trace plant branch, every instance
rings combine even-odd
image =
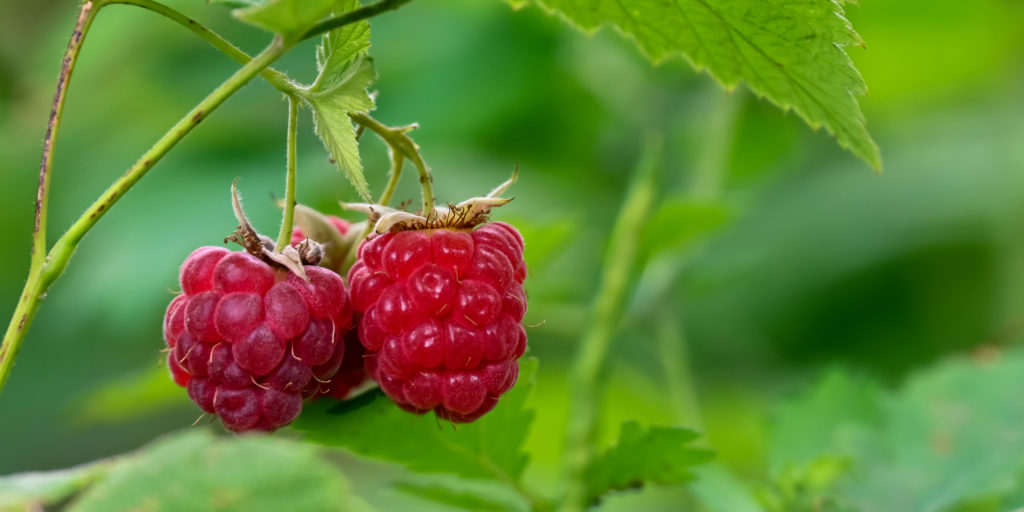
[[[296,151],[297,120],[299,105],[299,99],[294,96],[288,96],[289,109],[287,135],[286,194],[281,228],[274,252],[281,252],[290,242],[294,220],[296,177],[297,158]]]
[[[639,233],[650,212],[657,192],[656,175],[661,149],[661,139],[652,137],[648,144],[609,239],[601,281],[591,308],[591,326],[584,335],[569,371],[569,418],[567,426],[566,449],[564,462],[568,488],[561,509],[569,511],[581,511],[589,505],[584,474],[591,459],[599,410],[599,377],[619,323],[633,268],[636,262]]]
[[[421,187],[423,215],[428,218],[434,215],[435,200],[433,190],[433,178],[420,153],[418,145],[408,136],[408,132],[416,128],[415,124],[394,128],[385,126],[365,113],[351,113],[350,116],[353,121],[377,134],[381,139],[402,156],[409,159],[416,167],[419,174],[419,180]]]
[[[224,38],[204,25],[182,13],[164,4],[151,0],[106,0],[105,4],[109,5],[118,4],[136,6],[151,11],[179,24],[191,31],[206,41],[216,49],[230,58],[243,65],[251,61],[252,57]],[[299,89],[285,74],[272,68],[268,67],[260,72],[260,76],[277,89],[287,94],[293,94]]]
[[[411,1],[412,0],[383,0],[378,3],[353,10],[338,16],[327,19],[318,23],[301,35],[298,39],[298,42],[349,24],[376,16],[385,12],[395,10]]]
[[[31,264],[32,269],[41,269],[44,263],[47,248],[46,239],[46,228],[49,185],[53,161],[55,142],[59,129],[69,83],[80,51],[84,42],[84,38],[102,5],[97,5],[91,0],[83,3],[75,26],[63,59],[53,100],[46,132],[44,138],[35,210]]]

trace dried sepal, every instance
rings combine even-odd
[[[392,231],[435,229],[470,229],[475,226],[487,222],[491,209],[507,204],[513,199],[499,197],[517,180],[518,168],[509,179],[484,196],[471,198],[456,204],[449,203],[448,207],[437,207],[428,215],[417,214],[382,205],[366,203],[340,203],[345,209],[367,213],[369,222],[374,226],[373,232],[384,233]]]

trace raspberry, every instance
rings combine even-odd
[[[360,316],[358,336],[367,351],[366,369],[386,394],[402,408],[419,414],[433,409],[438,416],[455,422],[471,422],[492,409],[501,395],[511,388],[518,377],[518,359],[526,349],[526,335],[521,323],[527,306],[522,284],[526,276],[522,239],[515,227],[495,221],[472,229],[407,230],[382,234],[362,243],[358,260],[349,273],[353,307]]]
[[[341,278],[329,270],[314,266],[304,266],[309,282],[286,270],[274,268],[264,261],[245,252],[233,252],[217,247],[200,247],[186,259],[180,270],[181,294],[172,299],[165,314],[163,334],[169,348],[168,365],[174,382],[187,389],[190,397],[204,411],[219,416],[224,425],[233,431],[262,430],[270,431],[290,423],[300,412],[304,391],[315,378],[322,382],[332,382],[345,355],[344,334],[351,330],[353,316],[347,291]],[[324,367],[332,361],[339,361],[332,367]]]

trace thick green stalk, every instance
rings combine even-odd
[[[290,242],[294,221],[296,177],[297,158],[296,150],[297,121],[299,105],[299,99],[294,96],[288,96],[289,110],[287,133],[287,144],[286,194],[281,228],[275,249],[276,252],[281,252]]]
[[[585,333],[569,372],[569,413],[564,464],[568,487],[561,509],[568,511],[583,511],[588,505],[585,472],[591,459],[595,440],[596,425],[600,412],[600,374],[621,318],[631,274],[636,262],[639,233],[649,214],[657,193],[656,172],[660,160],[661,138],[652,138],[636,173],[609,240],[601,281],[591,308],[590,327]]]
[[[350,117],[358,124],[374,132],[395,151],[399,152],[403,156],[413,162],[419,174],[419,180],[421,187],[423,215],[429,218],[434,214],[435,199],[433,189],[433,178],[420,153],[419,148],[407,134],[415,125],[395,128],[387,127],[365,113],[351,113]]]

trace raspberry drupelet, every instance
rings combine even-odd
[[[290,423],[300,412],[304,392],[318,381],[328,382],[338,370],[345,355],[345,333],[351,329],[353,317],[348,294],[341,278],[329,270],[309,265],[303,267],[308,281],[283,268],[276,268],[247,252],[232,252],[222,247],[200,247],[187,258],[180,269],[181,293],[170,302],[164,319],[164,338],[169,348],[168,365],[174,381],[187,389],[191,399],[204,411],[218,416],[227,428],[237,432],[252,430],[270,431]]]
[[[518,376],[518,359],[526,350],[526,333],[521,323],[527,307],[523,284],[526,274],[522,237],[512,225],[492,221],[473,228],[412,229],[385,233],[366,240],[359,249],[359,258],[348,274],[354,311],[361,316],[358,335],[367,352],[366,368],[382,389],[401,408],[420,414],[432,409],[440,417],[456,422],[470,422],[494,408],[500,396],[513,386]]]

